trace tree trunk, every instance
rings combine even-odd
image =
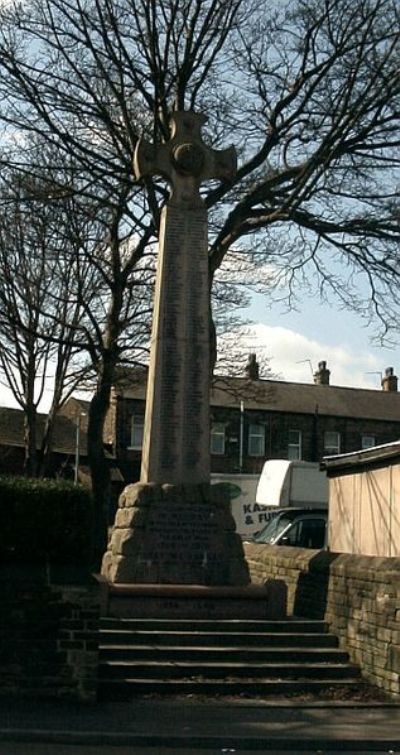
[[[43,477],[48,476],[51,469],[50,464],[53,447],[54,425],[57,414],[58,406],[56,408],[53,404],[50,408],[46,420],[43,435],[40,451],[39,463],[38,464],[38,476]]]
[[[25,475],[31,477],[35,477],[37,473],[37,459],[36,436],[36,411],[35,407],[26,407],[24,415],[24,444],[25,448],[24,469]]]
[[[114,369],[114,359],[105,357],[98,380],[96,391],[90,402],[87,438],[88,446],[88,457],[91,475],[95,512],[94,549],[94,570],[100,570],[101,561],[107,547],[108,516],[110,497],[110,473],[108,461],[105,455],[103,439],[103,431],[105,418],[109,407],[111,388]]]
[[[27,476],[36,478],[38,461],[37,454],[37,412],[34,399],[35,387],[35,362],[33,354],[33,349],[30,349],[26,376],[25,376],[24,404],[24,442],[25,448],[24,471]]]

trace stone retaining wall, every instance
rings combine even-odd
[[[22,577],[4,569],[0,576],[0,695],[9,697],[14,695],[35,699],[56,698],[94,702],[97,694],[99,602],[99,585],[94,581],[81,584],[47,584],[43,578],[36,578],[28,569]]]
[[[253,583],[260,584],[271,578],[278,580],[286,586],[288,613],[303,617],[324,619],[332,632],[339,637],[340,645],[348,651],[352,661],[360,665],[364,678],[395,696],[400,696],[400,558],[385,558],[262,545],[245,544],[245,552]]]

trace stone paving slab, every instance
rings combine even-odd
[[[129,745],[120,747],[106,746],[101,750],[104,755],[162,755],[214,755],[254,755],[254,750],[243,749],[219,748],[206,749],[200,748],[191,749],[183,748],[137,747],[133,748]],[[29,755],[98,755],[99,751],[98,746],[74,745],[40,745],[29,746]],[[0,742],[0,755],[26,755],[26,744],[10,743],[2,745]],[[338,755],[344,750],[340,749],[318,751],[313,748],[302,752],[314,755]],[[397,755],[400,751],[375,750],[375,755],[386,755],[390,754]],[[288,750],[268,750],[268,755],[287,755]],[[372,750],[357,750],[357,755],[367,755]]]
[[[344,751],[400,751],[400,706],[391,704],[372,705],[314,704],[260,704],[252,703],[230,704],[215,702],[210,704],[180,700],[164,701],[156,699],[81,706],[55,703],[9,702],[0,703],[0,742],[43,743],[63,745],[152,747],[185,749],[196,748],[266,751],[280,749],[293,752],[294,742],[297,751],[326,751],[337,746]]]

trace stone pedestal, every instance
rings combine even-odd
[[[250,582],[241,539],[235,532],[235,524],[230,511],[229,500],[218,490],[218,497],[212,497],[211,485],[186,485],[182,486],[137,483],[127,486],[121,495],[108,549],[103,559],[102,574],[110,583],[194,584],[215,586],[222,585],[246,585]]]

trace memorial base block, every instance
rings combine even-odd
[[[131,584],[192,584],[214,586],[237,586],[249,584],[250,579],[241,539],[235,532],[235,523],[230,511],[229,500],[221,490],[215,491],[209,484],[177,486],[135,483],[126,487],[120,496],[118,508],[107,551],[103,557],[102,574],[108,582]]]

